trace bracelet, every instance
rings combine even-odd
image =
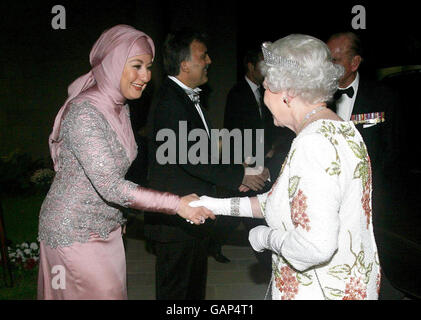
[[[233,216],[239,216],[240,214],[240,198],[238,197],[234,198],[231,198],[230,202],[231,208],[230,215]]]

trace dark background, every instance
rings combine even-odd
[[[54,116],[66,97],[68,85],[79,76],[89,71],[89,52],[94,42],[105,29],[120,23],[129,24],[147,33],[154,39],[157,50],[151,83],[141,99],[131,103],[138,129],[143,126],[149,106],[164,75],[162,67],[161,48],[166,34],[177,27],[186,26],[195,26],[208,33],[210,40],[208,48],[213,61],[209,73],[209,83],[204,87],[211,119],[215,127],[221,127],[224,113],[225,99],[229,89],[242,74],[241,64],[237,63],[247,48],[254,45],[259,45],[264,41],[274,41],[291,33],[303,33],[312,35],[325,41],[332,32],[352,30],[351,21],[355,15],[351,12],[353,5],[363,5],[366,10],[366,30],[354,30],[360,35],[365,49],[363,71],[375,77],[379,68],[406,65],[420,64],[421,40],[419,29],[415,27],[419,21],[415,5],[408,1],[384,3],[361,1],[315,1],[311,2],[287,1],[175,1],[171,2],[156,0],[132,1],[44,1],[38,2],[2,1],[2,35],[0,57],[0,156],[6,155],[17,148],[23,149],[35,157],[48,157],[47,139],[52,127]],[[54,15],[51,10],[58,3],[66,8],[66,30],[54,30],[51,25]]]
[[[149,107],[165,74],[162,65],[162,44],[167,33],[179,27],[187,26],[196,27],[206,32],[209,36],[208,50],[212,61],[209,71],[209,82],[203,87],[210,116],[214,127],[222,128],[226,97],[230,89],[243,74],[240,61],[247,48],[260,45],[263,41],[274,41],[292,33],[305,33],[326,41],[330,34],[341,31],[353,31],[361,36],[364,49],[361,71],[376,79],[385,74],[393,67],[421,65],[421,39],[419,10],[416,5],[408,0],[391,2],[345,1],[219,1],[204,0],[191,1],[134,0],[120,1],[57,1],[26,2],[17,1],[2,1],[0,5],[0,157],[4,157],[17,150],[29,154],[32,158],[49,160],[48,137],[52,129],[54,118],[67,96],[67,87],[78,77],[90,71],[89,53],[93,44],[104,30],[118,24],[129,24],[143,31],[155,40],[156,52],[151,81],[141,99],[130,102],[135,132],[144,126]],[[419,73],[405,82],[397,80],[405,88],[412,88],[413,100],[407,90],[400,111],[404,119],[403,125],[408,138],[402,139],[405,163],[396,164],[403,172],[408,171],[405,190],[398,195],[402,200],[396,202],[396,208],[391,208],[389,218],[382,232],[375,236],[388,251],[383,265],[391,281],[404,291],[421,298],[419,269],[421,254],[419,183],[421,176],[421,157],[415,155],[420,152],[418,124],[421,114],[418,95],[420,79]],[[52,7],[57,4],[64,6],[66,13],[66,30],[54,30],[50,24],[53,18]],[[363,5],[366,11],[366,30],[353,30],[351,23],[354,16],[351,9],[356,5]]]

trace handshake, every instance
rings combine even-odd
[[[201,199],[195,194],[191,194],[181,198],[177,214],[191,223],[197,225],[204,224],[206,219],[211,218],[213,221],[215,218],[215,214],[210,210],[204,206],[196,206],[188,205],[193,201],[197,201]],[[269,172],[267,168],[260,167],[256,168],[248,167],[245,164],[245,172],[244,177],[241,184],[238,188],[240,192],[246,192],[250,190],[256,191],[260,190],[264,187],[265,183],[269,178]]]
[[[192,202],[200,200],[199,196],[195,194],[191,194],[181,198],[178,209],[177,214],[188,222],[192,224],[201,225],[199,224],[204,224],[206,219],[211,218],[212,220],[216,219],[214,213],[210,210],[203,206],[197,207],[193,207],[189,205]]]
[[[238,198],[216,198],[205,196],[201,196],[200,198],[193,201],[188,204],[192,209],[203,209],[207,214],[210,209],[213,216],[208,216],[214,219],[213,215],[232,216],[252,218],[263,218],[264,216],[253,211],[252,200],[257,198],[242,197]],[[249,241],[252,247],[255,251],[260,252],[267,249],[272,250],[280,248],[284,237],[284,232],[280,232],[267,226],[260,225],[250,230],[249,237]],[[200,223],[204,223],[204,218],[199,218]],[[187,220],[191,223],[195,223],[194,220]]]

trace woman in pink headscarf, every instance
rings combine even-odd
[[[199,224],[209,217],[214,218],[213,214],[205,208],[192,208],[187,203],[198,198],[195,194],[183,197],[168,193],[146,189],[123,178],[138,152],[129,118],[129,109],[125,101],[139,98],[151,77],[150,69],[155,53],[154,43],[149,36],[129,26],[118,25],[105,31],[95,43],[90,54],[91,71],[75,80],[68,88],[68,98],[58,113],[49,140],[50,149],[56,173],[54,181],[42,205],[39,219],[40,265],[38,284],[38,299],[127,299],[125,254],[121,234],[121,227],[125,222],[118,207],[125,207],[179,215],[192,223]]]

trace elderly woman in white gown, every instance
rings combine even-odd
[[[372,223],[371,200],[371,166],[364,141],[352,122],[344,121],[326,107],[326,102],[330,100],[337,89],[338,80],[343,73],[342,67],[332,63],[329,50],[323,42],[313,37],[304,35],[291,35],[272,43],[264,43],[262,47],[264,58],[261,66],[265,79],[265,92],[264,101],[270,110],[276,126],[285,126],[294,131],[297,135],[284,162],[279,176],[269,192],[253,197],[219,199],[202,196],[200,201],[191,202],[191,206],[204,205],[218,215],[265,218],[268,226],[258,226],[250,231],[249,240],[255,251],[272,250],[272,299],[377,299],[380,282],[380,268]]]

